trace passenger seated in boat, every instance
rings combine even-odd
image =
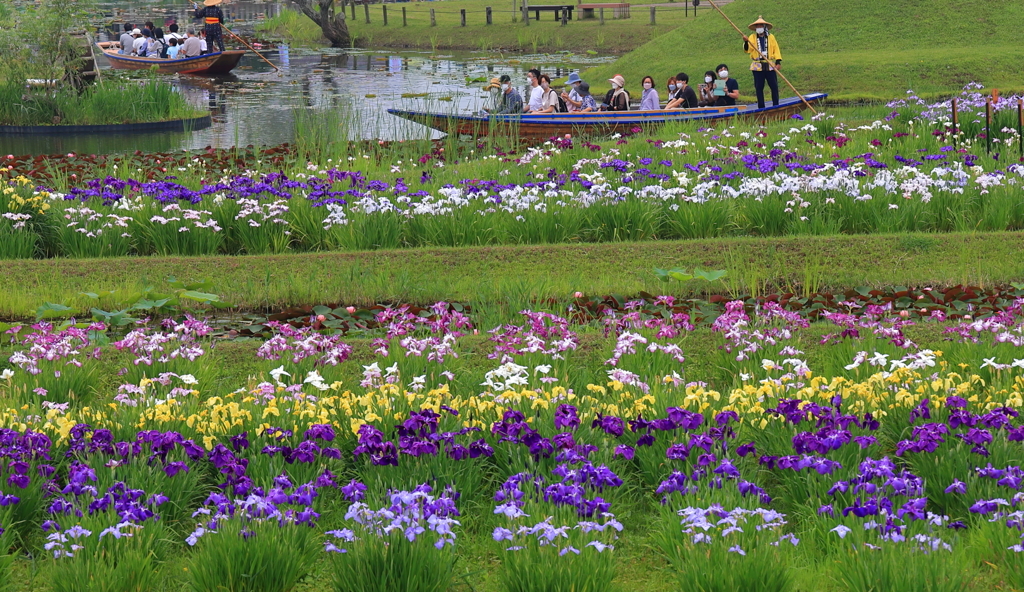
[[[119,41],[120,49],[118,53],[124,55],[129,55],[133,52],[134,39],[132,35],[133,25],[127,22],[124,26],[124,31],[120,36]]]
[[[581,98],[578,92],[579,85],[583,82],[577,73],[573,72],[569,76],[566,84],[569,89],[566,93],[565,89],[560,95],[567,107],[567,112],[574,112],[581,109]]]
[[[688,86],[688,74],[681,72],[675,76],[676,84],[676,90],[666,105],[665,109],[675,109],[694,108],[698,106],[699,102],[697,96],[692,87]]]
[[[716,77],[716,73],[710,70],[705,72],[704,79],[704,83],[698,85],[699,98],[698,101],[698,106],[702,107],[713,106],[717,99],[714,95],[714,84]]]
[[[656,110],[660,109],[660,98],[654,84],[653,76],[645,76],[642,81],[642,85],[643,89],[641,99],[640,110]]]
[[[171,38],[169,41],[169,45],[167,49],[167,57],[170,59],[177,59],[181,48],[178,44],[178,40],[175,38]]]
[[[164,39],[165,43],[169,46],[169,42],[171,39],[175,39],[179,41],[179,46],[181,41],[184,41],[185,37],[179,33],[179,26],[175,23],[173,23],[168,26],[168,32]]]
[[[201,53],[205,54],[209,53],[208,43],[207,42],[205,29],[201,29],[199,32],[199,39],[201,47]]]
[[[153,33],[153,38],[147,51],[147,56],[150,57],[166,59],[166,49],[167,47],[163,40],[164,36],[161,28],[156,28]]]
[[[600,110],[611,111],[625,111],[629,110],[630,98],[628,92],[624,89],[625,81],[623,77],[617,74],[612,78],[608,80],[611,85],[611,89],[607,92],[603,103]]]
[[[189,58],[198,57],[202,52],[201,44],[199,39],[196,35],[195,29],[190,27],[187,31],[187,36],[179,51],[179,58]]]
[[[667,95],[666,95],[669,100],[675,95],[678,87],[675,76],[672,76],[667,80],[666,85],[667,91]]]
[[[135,39],[133,43],[133,54],[140,56],[145,56],[146,39],[143,33],[140,29],[137,28],[133,30],[133,36]]]
[[[522,113],[523,109],[523,101],[521,96],[512,84],[510,75],[502,75],[500,78],[500,86],[501,92],[499,104],[494,112],[496,114],[513,114]]]
[[[738,81],[729,77],[729,72],[728,67],[724,64],[720,64],[716,69],[718,76],[718,80],[716,80],[714,93],[716,97],[715,106],[734,106],[739,95],[739,86]]]
[[[580,113],[597,111],[598,107],[594,98],[590,92],[590,87],[589,83],[581,82],[576,89],[577,94],[581,97],[580,109],[574,112]]]
[[[550,77],[546,74],[542,74],[539,78],[539,85],[543,92],[542,97],[541,109],[530,112],[537,113],[554,113],[560,111],[560,106],[558,93],[550,87],[551,82]]]

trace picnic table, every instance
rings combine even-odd
[[[534,19],[540,21],[539,14],[542,11],[547,11],[554,12],[555,17],[555,21],[559,21],[563,12],[566,13],[567,20],[572,20],[572,13],[575,7],[574,5],[561,4],[557,5],[541,5],[527,4],[527,10],[534,12]]]

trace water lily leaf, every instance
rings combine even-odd
[[[188,299],[203,303],[210,303],[219,302],[220,300],[219,296],[215,294],[200,292],[192,290],[185,290],[179,294],[179,297]]]
[[[703,279],[709,282],[712,282],[722,278],[727,274],[727,270],[712,270],[706,271],[695,267],[693,274],[695,278]]]
[[[588,50],[585,52],[589,55],[598,55],[598,52],[593,50]]]
[[[36,309],[36,319],[44,319],[55,318],[64,316],[73,310],[71,307],[61,304],[47,302]]]

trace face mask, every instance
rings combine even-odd
[[[542,87],[546,89],[549,87],[549,83],[546,81],[542,81],[541,84]]]
[[[507,92],[509,90],[510,86],[510,84],[506,83],[501,85],[502,90]]]
[[[652,84],[649,82],[645,82],[643,85],[645,89],[649,89],[652,88]]]
[[[713,80],[714,79],[710,76],[706,76],[705,78],[705,82],[707,83],[711,83]]]
[[[756,33],[759,35],[763,34],[765,31],[766,30],[762,27],[758,27],[757,29],[756,27]]]
[[[728,70],[723,70],[719,72],[719,74],[720,78],[724,79],[728,79],[729,74]]]
[[[677,85],[673,84],[669,84],[671,85],[668,85],[669,90],[675,90],[677,89]]]

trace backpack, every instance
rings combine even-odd
[[[555,107],[554,112],[559,113],[563,113],[568,112],[568,109],[566,103],[562,97],[553,89],[548,91],[551,93],[555,93],[556,99],[554,106]]]

